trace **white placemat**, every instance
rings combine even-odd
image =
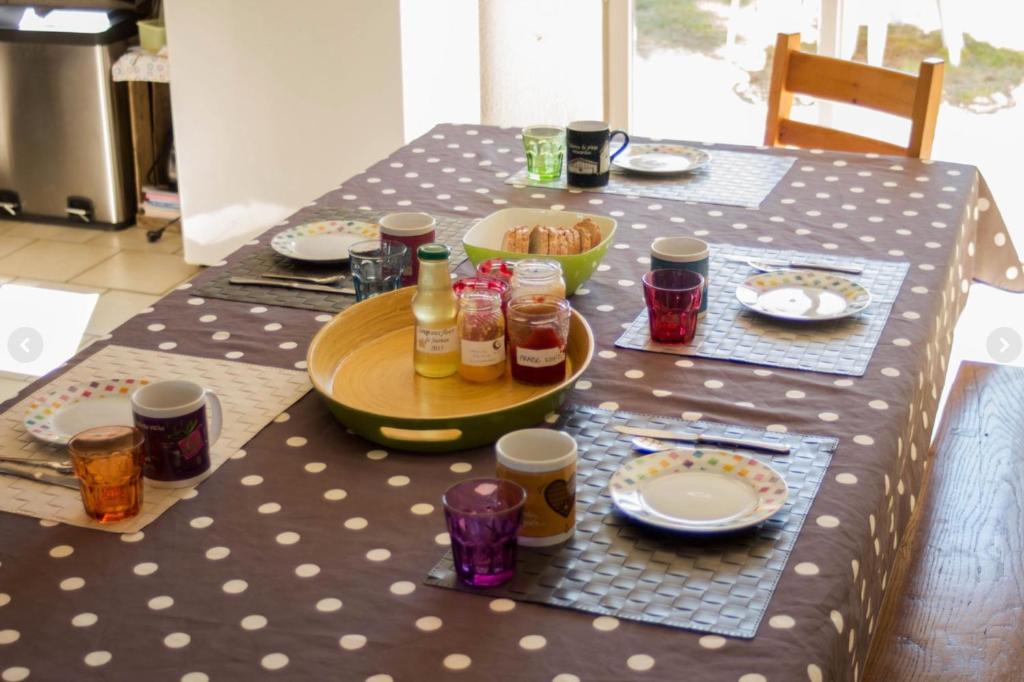
[[[211,465],[213,472],[279,414],[309,391],[310,385],[307,373],[232,361],[211,359],[111,345],[51,381],[47,386],[13,406],[0,416],[0,453],[17,457],[67,456],[67,450],[40,443],[27,433],[22,423],[31,406],[54,391],[99,380],[121,377],[145,378],[154,381],[175,378],[188,379],[214,391],[220,398],[224,414],[222,435],[211,450]],[[68,488],[0,475],[0,510],[73,525],[121,533],[135,532],[145,527],[179,500],[193,494],[193,488],[169,489],[145,486],[142,510],[135,518],[112,524],[99,524],[85,514],[79,492]]]

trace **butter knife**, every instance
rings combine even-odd
[[[768,441],[754,438],[719,435],[694,434],[664,430],[631,427],[617,424],[614,429],[621,433],[634,436],[639,436],[663,440],[702,444],[713,444],[762,450],[778,454],[788,454],[792,451],[788,444]]]
[[[755,256],[725,255],[724,259],[733,262],[745,262],[756,268],[755,263],[774,267],[804,269],[813,269],[840,272],[851,274],[863,274],[863,266],[855,263],[834,263],[805,259],[787,259],[766,258]]]
[[[4,464],[0,464],[0,475],[8,475],[35,481],[41,483],[56,485],[76,490],[79,490],[79,483],[77,477],[66,475],[40,468],[22,468],[18,465]]]
[[[275,287],[347,295],[355,295],[355,290],[352,288],[345,288],[284,280],[267,279],[261,278],[231,277],[228,282],[233,285],[247,285]]]

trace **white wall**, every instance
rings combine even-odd
[[[186,261],[213,264],[249,238],[399,147],[403,140],[403,119],[399,0],[305,0],[296,3],[273,0],[168,0],[164,1],[171,63],[172,106],[182,203]]]
[[[602,0],[480,0],[481,97],[483,123],[502,125],[521,125],[544,122],[562,125],[572,120],[603,118],[603,73]]]
[[[405,137],[406,141],[416,138],[440,122],[459,123],[480,123],[480,61],[479,0],[400,0]]]

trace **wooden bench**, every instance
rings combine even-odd
[[[951,391],[931,457],[929,476],[896,562],[866,666],[865,680],[881,682],[923,680],[1024,680],[1024,369],[964,362]]]

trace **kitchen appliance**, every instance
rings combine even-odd
[[[0,219],[62,221],[80,225],[110,228],[126,227],[134,222],[130,127],[126,84],[111,81],[111,65],[125,51],[135,35],[137,14],[126,10],[31,7],[0,4]]]

